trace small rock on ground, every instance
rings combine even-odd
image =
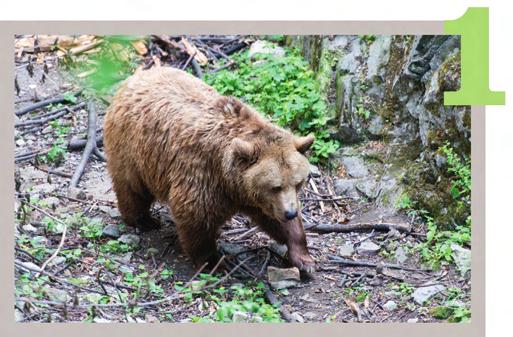
[[[354,178],[361,178],[367,176],[369,173],[367,168],[364,163],[364,162],[361,158],[355,157],[343,157],[342,160],[342,164],[346,167],[346,171],[349,175],[350,176]]]
[[[445,290],[445,286],[438,284],[440,285],[435,285],[423,287],[418,288],[413,292],[412,297],[417,304],[422,305],[431,298],[435,295]]]
[[[338,255],[342,257],[351,257],[354,253],[354,246],[351,244],[347,244],[340,246],[338,249]]]
[[[118,238],[120,237],[120,233],[119,228],[116,224],[110,224],[103,228],[102,232],[102,236],[114,238]]]
[[[398,247],[395,252],[395,258],[397,262],[401,264],[405,262],[408,258],[406,251],[402,247]]]
[[[294,267],[290,268],[278,268],[270,266],[267,269],[268,275],[268,279],[271,286],[276,289],[282,289],[296,286],[300,280],[300,274],[298,268]]]
[[[394,301],[390,301],[392,300],[388,301],[383,305],[383,309],[387,311],[392,311],[396,309],[397,309],[397,303]]]
[[[367,241],[362,242],[357,249],[358,254],[368,256],[372,256],[377,255],[380,249],[380,246],[371,241],[367,240]]]
[[[249,50],[248,55],[250,58],[254,58],[257,54],[264,54],[271,55],[277,57],[281,57],[285,56],[285,51],[283,48],[276,45],[267,41],[261,40],[256,40],[251,46]]]
[[[124,234],[117,240],[119,241],[126,244],[133,246],[138,246],[141,240],[141,239],[138,235],[132,234]]]
[[[452,245],[451,243],[452,255],[454,261],[458,268],[462,276],[465,276],[466,272],[470,270],[471,266],[471,251],[468,249],[462,247],[454,243]]]

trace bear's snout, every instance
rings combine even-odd
[[[296,209],[291,209],[293,210],[286,210],[285,213],[285,217],[287,220],[291,220],[295,218],[296,217],[298,213]]]

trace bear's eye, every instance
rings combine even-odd
[[[276,186],[272,188],[271,191],[275,193],[277,193],[281,191],[282,189],[282,187],[280,186]]]

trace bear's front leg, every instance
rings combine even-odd
[[[274,220],[260,213],[257,212],[250,215],[255,223],[280,244],[286,244],[288,249],[288,257],[291,264],[299,269],[310,273],[315,270],[315,261],[310,255],[307,246],[306,236],[300,216],[284,223]]]

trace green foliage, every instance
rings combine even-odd
[[[459,200],[463,203],[470,203],[471,183],[471,174],[470,159],[462,158],[455,153],[448,143],[447,143],[440,148],[439,151],[444,154],[447,159],[447,172],[452,175],[453,179],[451,181],[451,187],[450,191],[453,198]]]
[[[439,306],[431,308],[429,312],[431,316],[437,319],[446,320],[452,323],[461,322],[467,322],[470,320],[471,314],[470,310],[463,306],[455,304],[449,304],[444,306]]]
[[[360,37],[362,41],[369,45],[376,40],[376,36],[374,35],[363,35]]]
[[[76,79],[84,78],[84,83],[81,84],[86,88],[86,93],[96,96],[108,95],[112,94],[119,82],[125,79],[133,73],[137,67],[140,59],[131,42],[141,39],[139,37],[127,36],[104,36],[99,47],[99,52],[89,55],[73,58],[67,57],[66,64],[75,76]]]
[[[211,315],[204,317],[192,317],[192,322],[210,322],[214,321],[221,322],[232,322],[234,314],[237,312],[245,313],[250,321],[255,322],[281,322],[279,310],[265,301],[264,294],[264,284],[261,282],[254,284],[250,283],[245,285],[239,284],[235,284],[227,288],[221,285],[217,285],[219,277],[208,274],[199,274],[200,280],[193,282],[190,287],[183,287],[180,282],[175,282],[175,289],[184,294],[184,301],[190,302],[199,297],[203,298],[206,303],[213,302],[217,310]]]
[[[251,60],[247,52],[243,52],[233,57],[238,66],[235,70],[224,70],[207,76],[205,80],[222,94],[243,98],[248,103],[280,125],[290,127],[303,135],[313,133],[316,139],[313,148],[312,162],[317,162],[325,160],[339,147],[339,143],[331,139],[325,129],[328,121],[326,104],[320,92],[319,83],[315,80],[315,76],[308,64],[296,50],[289,50],[285,57],[276,57],[269,55],[257,55],[255,60]]]
[[[60,138],[58,138],[53,144],[49,152],[47,153],[46,157],[46,161],[50,163],[60,164],[65,158],[66,154],[66,150],[65,143],[64,139]]]
[[[95,219],[93,219],[84,225],[80,227],[81,235],[86,238],[96,240],[100,238],[102,234],[103,226],[103,225],[100,220]]]

